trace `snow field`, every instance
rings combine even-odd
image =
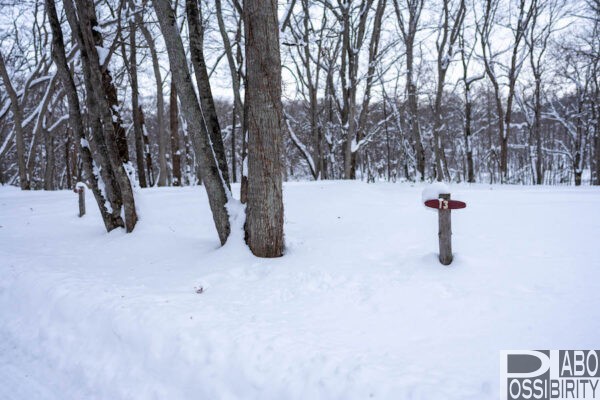
[[[452,212],[454,263],[446,268],[437,261],[437,215],[421,205],[423,185],[369,184],[358,182],[285,183],[286,256],[276,259],[255,259],[243,245],[240,233],[220,249],[203,187],[138,190],[141,219],[133,234],[105,233],[90,192],[86,217],[77,219],[77,196],[71,192],[22,192],[12,188],[0,187],[0,399],[365,399],[497,399],[499,390],[499,350],[507,349],[597,348],[600,323],[600,210],[600,190],[591,188],[543,188],[454,185],[451,198],[468,202],[467,209]]]

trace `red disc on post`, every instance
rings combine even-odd
[[[425,206],[436,209],[441,210],[450,209],[459,209],[466,208],[466,203],[461,201],[455,200],[433,199],[425,201]]]

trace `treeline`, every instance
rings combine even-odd
[[[600,0],[287,0],[279,13],[280,54],[284,77],[284,93],[280,156],[282,179],[438,180],[522,184],[600,184]],[[202,171],[215,153],[219,170],[227,182],[237,182],[247,175],[248,108],[245,89],[249,86],[245,44],[244,3],[239,0],[138,2],[107,0],[96,2],[35,0],[2,5],[13,9],[17,23],[2,25],[0,66],[0,182],[28,189],[68,189],[85,180],[103,200],[109,224],[122,225],[116,211],[134,201],[130,186],[196,185],[203,182]],[[178,45],[164,31],[158,6],[165,3],[173,12],[163,18],[174,20],[185,54],[172,53]],[[169,65],[187,66],[190,73],[177,85],[178,69]],[[198,108],[190,108],[184,97],[197,96]],[[207,132],[206,143],[198,142],[197,130]],[[180,88],[189,77],[191,87]],[[129,206],[131,221],[136,208]],[[210,153],[202,153],[210,143]]]

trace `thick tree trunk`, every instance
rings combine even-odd
[[[10,99],[15,133],[15,138],[17,153],[17,162],[19,177],[19,182],[21,190],[30,190],[30,183],[25,160],[25,151],[24,136],[22,124],[23,120],[23,116],[18,97],[7,72],[2,54],[0,52],[0,75],[3,79],[4,85]]]
[[[246,228],[247,243],[254,254],[260,257],[277,257],[282,255],[284,246],[283,235],[283,218],[281,152],[281,138],[283,130],[283,116],[281,98],[281,68],[279,44],[279,29],[277,11],[277,0],[244,0],[247,76],[246,104],[248,108],[248,198]]]
[[[177,91],[174,82],[171,82],[171,86],[169,110],[170,123],[171,151],[173,178],[173,186],[182,186],[181,165],[181,159],[179,143],[179,128],[178,119],[179,117],[177,101]]]
[[[202,114],[187,65],[187,61],[182,41],[176,22],[175,15],[169,0],[152,0],[153,5],[156,12],[167,49],[174,81],[181,104],[181,109],[188,126],[188,131],[193,137],[201,178],[205,186],[214,220],[221,244],[225,244],[230,232],[229,217],[226,208],[226,204],[230,195],[227,185],[220,172],[219,167],[212,148],[209,136],[202,118]]]

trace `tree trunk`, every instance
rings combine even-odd
[[[200,176],[205,186],[214,220],[221,244],[225,244],[230,232],[229,217],[226,208],[226,204],[230,195],[227,184],[222,177],[213,150],[208,133],[202,119],[202,114],[187,65],[187,61],[182,41],[176,22],[175,14],[168,0],[151,0],[156,12],[167,49],[174,81],[177,89],[177,93],[181,103],[181,109],[188,126],[188,132],[192,135],[198,160]]]
[[[106,193],[112,189],[110,182],[104,184],[102,175],[95,166],[89,143],[92,142],[87,140],[80,108],[80,101],[74,81],[68,66],[65,50],[63,36],[56,10],[54,0],[46,0],[46,10],[52,33],[52,56],[57,68],[57,72],[64,88],[69,106],[69,119],[70,125],[76,138],[76,148],[80,149],[83,170],[86,176],[88,185],[93,193],[99,208],[107,232],[124,225],[119,214],[111,213],[107,206],[112,205]],[[98,162],[98,166],[107,165],[102,157]],[[103,182],[104,189],[100,189],[99,182]],[[77,163],[73,159],[73,164]],[[108,171],[104,171],[106,176]]]
[[[177,91],[174,83],[172,80],[171,86],[169,110],[170,122],[171,146],[172,165],[173,177],[173,186],[182,186],[181,167],[181,158],[179,144],[178,108],[177,101]]]
[[[236,147],[235,134],[236,118],[240,123],[242,138],[245,142],[245,130],[244,105],[241,99],[240,88],[241,69],[243,63],[241,50],[239,45],[237,51],[236,58],[234,58],[233,50],[223,18],[221,0],[215,0],[216,14],[219,28],[223,42],[225,52],[228,62],[231,77],[234,100],[233,121],[231,150],[232,154],[232,180],[234,183],[238,180],[236,176],[237,171],[235,146]],[[241,41],[242,19],[240,18],[236,33],[236,42]],[[245,188],[246,184],[243,178],[241,188]]]
[[[125,168],[128,157],[127,145],[119,113],[115,87],[112,83],[112,78],[107,68],[101,66],[99,53],[102,45],[102,38],[97,29],[98,24],[96,18],[94,3],[81,0],[76,0],[77,13],[70,0],[65,0],[64,5],[72,30],[78,39],[82,64],[84,71],[88,103],[93,125],[92,129],[95,133],[95,140],[98,147],[103,147],[102,152],[109,164],[112,174],[107,174],[105,182],[106,186],[111,185],[112,196],[113,214],[120,215],[121,206],[124,206],[125,226],[127,232],[131,232],[134,228],[137,221],[134,198],[129,175]]]
[[[0,52],[0,75],[4,81],[4,85],[10,99],[15,133],[15,138],[17,153],[17,162],[19,177],[19,182],[21,190],[30,190],[30,183],[25,160],[25,151],[24,136],[22,124],[23,120],[23,116],[18,97],[7,72],[2,54]]]
[[[202,117],[211,141],[213,150],[219,166],[220,171],[227,186],[229,189],[229,176],[225,151],[218,119],[211,90],[209,78],[203,50],[203,35],[202,16],[196,0],[186,0],[185,4],[189,30],[189,36],[191,60],[193,66],[198,87]]]
[[[72,169],[70,156],[71,148],[71,139],[72,133],[69,127],[66,131],[65,153],[66,177],[66,185],[64,185],[68,188],[74,188],[73,178],[71,173]]]
[[[245,0],[244,5],[247,75],[246,104],[248,108],[248,197],[246,228],[246,238],[251,251],[258,257],[277,257],[282,255],[284,246],[283,235],[283,216],[281,154],[281,138],[283,131],[283,116],[281,98],[281,68],[279,44],[279,30],[277,10],[277,0]]]
[[[55,190],[54,177],[56,159],[55,157],[54,134],[52,131],[48,131],[42,130],[44,138],[44,144],[46,156],[45,164],[44,177],[44,190]]]
[[[230,148],[231,156],[231,175],[232,183],[237,183],[237,174],[236,170],[237,166],[236,157],[236,135],[237,113],[237,105],[234,101],[232,116],[231,140],[231,150]]]
[[[167,186],[168,173],[166,156],[167,152],[167,136],[165,132],[164,111],[164,96],[162,86],[163,85],[158,56],[153,37],[146,26],[145,26],[140,13],[136,13],[136,23],[138,24],[150,51],[157,92],[157,123],[158,127],[157,131],[158,143],[158,159],[159,171],[157,183],[158,186]]]
[[[138,97],[139,99],[137,68],[137,56],[136,33],[136,28],[134,23],[130,20],[129,24],[130,46],[130,63],[131,97],[133,124],[135,142],[136,158],[137,171],[140,187],[144,188],[148,186],[146,177],[144,161],[144,143],[142,122],[142,118]]]
[[[541,123],[541,110],[542,106],[541,99],[541,81],[540,77],[536,77],[535,94],[534,127],[533,125],[534,132],[534,136],[536,143],[536,161],[535,165],[536,173],[536,184],[540,185],[543,184],[544,179],[543,162],[542,142]]]

